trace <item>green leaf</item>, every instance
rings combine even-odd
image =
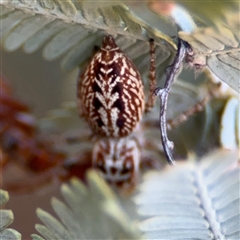
[[[190,44],[193,50],[193,58],[189,63],[197,66],[206,66],[220,79],[225,82],[236,91],[240,91],[239,87],[240,65],[240,51],[239,44],[240,40],[237,29],[233,28],[231,31],[231,27],[222,27],[217,30],[212,28],[199,29],[194,32],[190,34],[183,32],[179,32],[179,37],[184,40]]]
[[[200,163],[179,163],[176,167],[172,168],[168,167],[165,171],[159,172],[149,172],[145,177],[143,183],[139,188],[139,192],[135,198],[135,202],[138,207],[138,212],[144,220],[139,225],[141,230],[147,235],[148,239],[164,239],[189,238],[210,239],[239,239],[240,228],[239,221],[240,217],[239,204],[240,199],[239,194],[239,178],[240,170],[237,162],[238,156],[238,150],[232,151],[221,150],[219,149],[202,158]]]
[[[32,240],[43,240],[45,239],[40,236],[36,234],[31,234]],[[43,231],[43,230],[42,229],[42,231]]]
[[[46,226],[40,224],[36,224],[35,227],[38,232],[42,232],[41,233],[45,238],[46,239],[52,239],[56,238],[54,233],[49,230]],[[32,234],[31,236],[33,237],[34,240],[37,236],[37,238],[41,238],[40,236],[36,234]]]
[[[136,56],[129,54],[133,60],[144,61],[149,49],[148,44],[141,44],[141,51],[138,50],[142,41],[146,42],[150,38],[154,38],[163,58],[158,62],[158,66],[164,61],[174,54],[175,45],[171,38],[157,29],[153,28],[135,14],[125,5],[120,3],[116,4],[98,4],[98,7],[94,6],[87,1],[45,1],[37,0],[31,3],[18,0],[14,1],[3,1],[1,19],[1,35],[3,38],[3,46],[9,51],[13,51],[22,46],[27,53],[31,53],[36,51],[45,44],[43,54],[46,59],[51,60],[56,59],[64,55],[62,65],[64,69],[70,70],[86,61],[92,54],[95,45],[100,45],[103,34],[111,34],[116,37],[116,41],[122,49],[129,47],[139,55]],[[121,36],[124,36],[124,42],[122,42]]]
[[[61,189],[63,197],[67,203],[67,205],[63,202],[55,198],[52,199],[51,204],[58,218],[55,218],[41,209],[37,209],[37,214],[45,226],[40,225],[36,225],[36,230],[47,239],[110,239],[120,238],[123,239],[140,239],[140,233],[135,224],[130,221],[130,217],[124,211],[115,195],[105,182],[96,172],[90,171],[88,174],[88,182],[89,186],[88,188],[76,179],[73,179],[69,185],[64,184]],[[35,237],[38,235],[32,235]]]
[[[1,206],[7,203],[9,199],[9,195],[8,192],[1,189],[0,190],[0,206]]]
[[[2,210],[1,208],[0,213],[0,239],[3,240],[17,240],[21,239],[21,234],[15,230],[10,228],[6,228],[13,222],[14,218],[13,213],[11,210]],[[9,199],[9,195],[8,192],[1,189],[0,190],[0,206],[1,206],[7,203]]]
[[[141,239],[140,235],[145,234],[144,239],[177,239],[184,238],[215,239],[239,239],[239,219],[240,213],[238,208],[240,199],[239,194],[239,177],[240,171],[237,161],[238,151],[229,151],[218,149],[213,152],[203,157],[198,164],[194,156],[190,156],[191,162],[178,163],[174,168],[168,166],[165,170],[161,171],[150,172],[145,175],[142,184],[138,187],[139,191],[133,199],[136,205],[139,216],[133,218],[128,215],[121,206],[119,201],[103,180],[93,170],[88,173],[88,187],[74,178],[69,185],[64,184],[62,187],[62,194],[66,202],[53,198],[51,204],[58,218],[55,218],[42,210],[38,209],[37,214],[46,226],[36,224],[36,230],[47,239],[91,239]],[[39,239],[38,235],[34,234],[32,239]],[[137,230],[136,225],[142,232],[142,234]]]
[[[3,230],[5,231],[0,232],[0,239],[3,240],[18,240],[22,239],[21,236],[21,234],[15,230],[13,229],[8,228],[8,229]]]
[[[2,231],[10,225],[13,221],[13,214],[11,210],[0,210],[0,231]]]
[[[73,239],[73,237],[56,218],[53,217],[48,213],[40,209],[37,209],[37,215],[46,226],[48,228],[51,233],[52,237],[52,239]]]

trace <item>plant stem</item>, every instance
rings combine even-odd
[[[167,132],[166,119],[166,115],[168,96],[177,73],[178,73],[182,65],[182,63],[186,55],[191,49],[188,43],[187,43],[179,38],[178,41],[178,50],[172,65],[169,66],[166,70],[166,81],[164,87],[165,88],[157,88],[154,93],[160,98],[160,129],[163,148],[168,162],[169,164],[174,165],[174,161],[172,153],[173,153],[174,143],[168,139]]]

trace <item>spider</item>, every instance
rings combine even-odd
[[[3,186],[8,190],[14,192],[30,192],[44,186],[55,178],[65,181],[71,177],[76,176],[84,180],[84,174],[87,169],[92,167],[92,158],[95,159],[100,154],[107,154],[102,151],[99,152],[100,148],[105,148],[107,144],[111,144],[113,152],[108,154],[117,156],[123,154],[114,148],[119,147],[123,150],[128,150],[132,151],[132,147],[138,151],[137,140],[134,138],[128,139],[127,144],[122,138],[122,141],[107,141],[107,139],[101,139],[95,145],[93,151],[96,155],[92,155],[92,151],[85,150],[72,161],[66,152],[56,150],[55,146],[58,145],[58,140],[50,137],[41,137],[37,127],[36,121],[27,105],[20,101],[13,95],[10,84],[4,79],[0,77],[1,109],[0,115],[1,117],[0,125],[1,123],[0,136],[1,142],[0,155],[1,171],[4,170],[4,175],[2,179]],[[134,168],[130,175],[134,180],[138,173]],[[135,159],[138,163],[140,158],[137,154]],[[121,165],[121,157],[119,162]],[[110,178],[106,180],[112,181]],[[87,141],[90,139],[87,136]],[[120,147],[125,146],[125,148]]]
[[[86,69],[78,78],[77,103],[80,116],[84,118],[92,129],[92,138],[76,136],[81,142],[86,141],[93,149],[84,149],[72,158],[67,152],[56,150],[57,141],[46,138],[41,138],[36,126],[36,122],[27,106],[15,98],[7,81],[1,78],[1,121],[0,138],[2,143],[1,150],[1,167],[6,169],[9,164],[13,163],[17,165],[29,175],[23,186],[21,181],[13,179],[7,183],[7,189],[14,191],[32,191],[52,180],[55,176],[62,181],[69,179],[72,175],[83,179],[86,169],[93,167],[98,169],[106,180],[112,185],[122,189],[133,189],[138,182],[140,169],[160,168],[164,165],[158,160],[165,155],[161,151],[161,142],[153,143],[152,134],[159,134],[158,117],[153,117],[155,112],[149,112],[154,105],[154,97],[152,93],[156,84],[155,67],[154,42],[150,39],[150,53],[149,90],[148,99],[145,104],[145,95],[140,74],[130,59],[116,45],[112,36],[104,36],[103,41],[103,46],[93,57]],[[199,103],[168,122],[169,128],[173,128],[185,121],[191,115],[200,110],[206,104],[208,97]],[[70,140],[66,137],[67,145]]]
[[[141,76],[136,67],[127,55],[122,52],[115,42],[113,36],[107,35],[103,37],[101,48],[92,58],[84,72],[79,75],[77,89],[78,109],[81,117],[85,118],[91,128],[92,132],[95,137],[95,141],[92,154],[92,159],[93,167],[99,169],[105,179],[113,185],[120,186],[124,189],[129,189],[137,183],[140,165],[145,163],[141,155],[146,143],[141,133],[145,127],[140,123],[144,114],[150,111],[154,105],[154,97],[153,93],[156,87],[155,47],[152,38],[149,42],[150,46],[149,92],[147,101],[145,101],[144,89]],[[207,96],[202,102],[198,103],[194,108],[182,113],[179,117],[168,123],[169,128],[176,126],[187,119],[191,115],[201,110],[208,100]],[[153,160],[152,165],[158,165]]]
[[[140,158],[140,141],[132,134],[136,130],[143,115],[144,111],[148,111],[154,106],[154,98],[153,94],[149,94],[148,100],[145,104],[145,98],[143,84],[140,74],[135,66],[128,56],[123,53],[116,44],[112,36],[107,35],[103,37],[101,49],[94,55],[86,69],[78,78],[77,99],[78,97],[78,108],[80,112],[80,116],[85,118],[97,139],[94,144],[92,158],[93,166],[101,171],[105,179],[114,185],[126,187],[132,185],[136,180],[137,173],[139,172]],[[149,76],[150,88],[150,92],[154,91],[156,84],[155,61],[154,43],[151,39],[150,46],[151,65]]]

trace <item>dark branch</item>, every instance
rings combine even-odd
[[[169,164],[174,164],[174,161],[172,153],[173,153],[174,143],[168,139],[167,132],[166,119],[166,115],[168,96],[170,91],[176,75],[179,71],[180,69],[185,56],[190,50],[190,46],[184,41],[180,39],[178,41],[178,50],[176,56],[172,65],[167,68],[166,73],[166,81],[164,87],[165,88],[157,88],[155,91],[155,95],[157,95],[160,99],[161,103],[160,104],[160,126],[161,136],[163,147],[167,160]]]

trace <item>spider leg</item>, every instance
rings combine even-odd
[[[149,42],[150,46],[150,61],[149,78],[149,93],[147,101],[145,104],[145,112],[147,112],[151,110],[151,108],[153,108],[155,102],[155,98],[154,91],[156,87],[156,70],[155,53],[155,46],[153,38],[152,40],[151,38]]]
[[[205,96],[203,100],[197,103],[189,109],[188,110],[183,112],[173,119],[167,121],[167,129],[170,130],[174,128],[187,121],[189,118],[190,117],[203,110],[206,104],[210,101],[211,97],[208,95],[206,96]]]

